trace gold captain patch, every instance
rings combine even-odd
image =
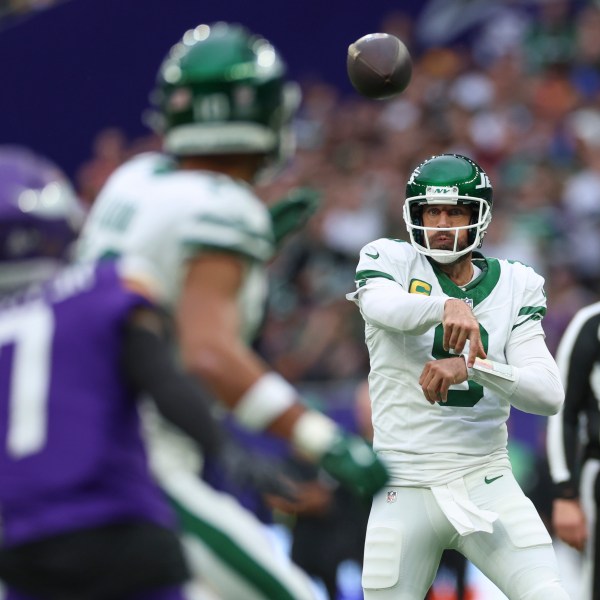
[[[431,295],[432,285],[421,280],[416,279],[412,279],[409,286],[409,293],[419,294],[426,295]]]

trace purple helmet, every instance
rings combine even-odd
[[[84,212],[68,180],[60,169],[49,160],[21,147],[0,145],[0,289],[7,290],[48,277],[62,264],[68,260],[69,251],[83,221]]]

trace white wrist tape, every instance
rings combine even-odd
[[[297,401],[298,395],[295,389],[279,375],[273,372],[268,372],[261,376],[244,394],[233,409],[233,413],[239,423],[253,431],[260,431],[265,429],[278,417],[290,408]]]
[[[485,359],[477,358],[476,359],[472,368],[474,372],[477,371],[491,375],[493,375],[509,381],[516,381],[516,375],[512,366],[510,365],[497,362]]]
[[[292,433],[292,443],[296,449],[308,458],[315,460],[319,459],[332,445],[335,439],[339,434],[339,429],[336,423],[324,414],[314,411],[307,411],[298,420],[294,426]]]

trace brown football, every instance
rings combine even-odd
[[[369,98],[378,99],[385,99],[390,98],[404,91],[410,82],[412,71],[412,61],[408,50],[403,42],[395,36],[385,33],[372,33],[362,37],[349,46],[347,57],[347,73],[354,88],[361,94]]]

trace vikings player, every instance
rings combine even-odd
[[[2,523],[2,542],[0,552],[0,579],[9,585],[10,599],[55,598],[181,600],[194,588],[178,532],[178,519],[151,473],[140,425],[137,402],[142,395],[152,398],[161,414],[203,448],[205,455],[221,457],[229,450],[210,411],[212,400],[172,359],[168,324],[162,312],[154,307],[152,281],[136,266],[110,260],[100,264],[66,265],[83,213],[64,175],[49,161],[22,148],[0,147],[0,299],[0,512]],[[298,597],[303,597],[303,575],[297,574]],[[245,473],[252,472],[252,464],[245,464]]]

